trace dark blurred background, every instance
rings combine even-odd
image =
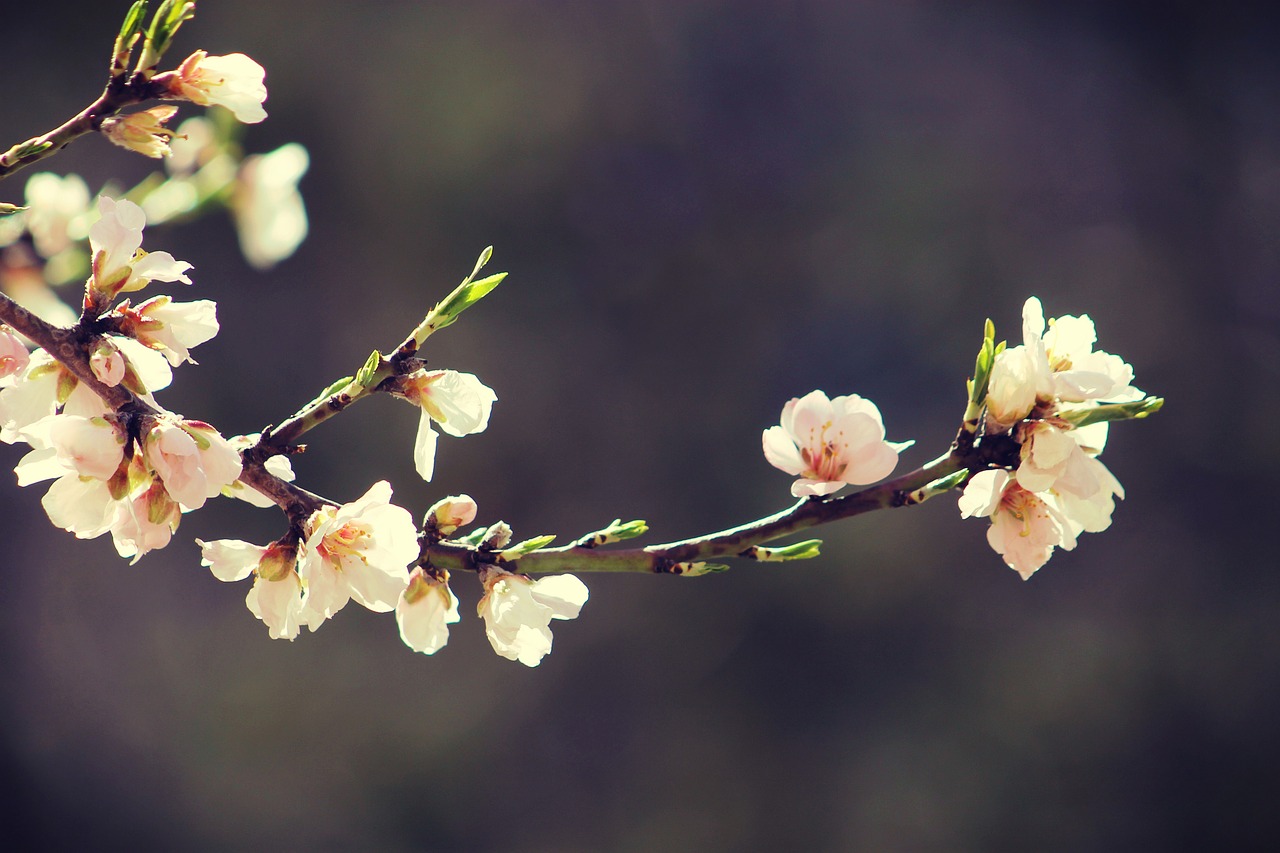
[[[491,242],[508,283],[429,345],[431,364],[477,373],[499,396],[487,434],[441,441],[436,481],[418,482],[410,463],[416,413],[378,398],[317,429],[296,468],[304,486],[349,501],[383,477],[416,516],[442,494],[465,491],[522,535],[576,535],[619,517],[648,519],[653,543],[722,528],[788,506],[788,478],[764,463],[759,440],[787,399],[817,388],[873,398],[912,468],[944,450],[955,429],[984,317],[1016,340],[1022,300],[1036,293],[1050,315],[1090,313],[1104,347],[1134,364],[1139,386],[1169,399],[1158,418],[1115,427],[1105,460],[1129,491],[1112,524],[1023,584],[986,545],[982,522],[961,522],[953,498],[826,527],[821,559],[698,579],[589,575],[592,596],[578,621],[555,623],[555,651],[534,671],[493,655],[474,612],[478,585],[457,577],[464,619],[434,659],[407,651],[391,618],[351,606],[318,633],[279,643],[243,607],[247,584],[220,584],[201,566],[193,537],[268,541],[283,532],[279,514],[221,500],[185,520],[173,545],[128,567],[105,538],[81,542],[47,524],[36,487],[4,494],[0,746],[8,793],[6,835],[29,847],[525,850],[1190,850],[1259,848],[1278,833],[1280,586],[1273,542],[1280,411],[1280,58],[1276,16],[1208,2],[542,2],[357,3],[204,1],[172,51],[246,52],[267,67],[269,119],[244,135],[251,152],[299,140],[313,155],[303,186],[313,232],[296,256],[265,275],[246,266],[225,216],[148,232],[147,243],[195,264],[190,298],[216,298],[223,329],[160,401],[234,434],[277,422],[376,348],[392,347]],[[0,34],[0,128],[5,146],[55,126],[95,97],[125,1],[8,8]],[[90,137],[46,165],[101,183],[139,178],[151,164]],[[25,175],[2,188],[16,202]],[[7,468],[23,449],[0,447]]]

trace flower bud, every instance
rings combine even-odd
[[[424,521],[424,526],[443,536],[451,535],[459,528],[473,522],[479,510],[474,500],[467,494],[447,497],[437,502],[430,508]]]

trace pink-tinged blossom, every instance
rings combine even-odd
[[[791,492],[795,497],[828,495],[850,484],[863,485],[873,483],[889,475],[896,466],[900,452],[914,442],[888,442],[878,408],[870,401],[857,395],[840,396],[829,400],[823,391],[814,391],[803,397],[790,400],[782,410],[780,426],[771,427],[763,432],[763,448],[766,459],[781,471],[800,477],[792,485]]]
[[[92,371],[97,379],[108,387],[115,387],[124,379],[126,367],[125,359],[118,349],[108,341],[100,340],[90,356],[89,363]]]
[[[77,175],[60,176],[49,172],[32,174],[25,187],[26,210],[22,214],[37,251],[43,258],[50,259],[73,247],[87,236],[88,216],[91,209],[91,198],[87,184]]]
[[[299,561],[299,573],[306,585],[308,599],[301,621],[313,630],[344,607],[350,598],[374,612],[392,611],[408,583],[408,566],[417,559],[419,551],[416,528],[408,511],[390,503],[392,492],[389,482],[377,482],[357,501],[338,507],[327,506],[313,514],[307,525],[308,535]]]
[[[176,133],[163,125],[177,113],[177,106],[163,105],[128,114],[109,117],[102,122],[101,131],[113,143],[119,146],[156,159],[167,157],[171,154],[169,143]]]
[[[241,123],[259,123],[267,116],[262,106],[268,94],[264,84],[265,72],[261,65],[243,54],[238,53],[222,56],[210,56],[202,49],[192,54],[174,71],[157,75],[153,82],[166,88],[166,97],[186,100],[204,106],[215,105],[228,108]]]
[[[268,627],[270,638],[294,640],[300,631],[303,609],[307,596],[295,567],[297,552],[296,545],[278,542],[265,547],[238,540],[220,540],[209,542],[197,541],[202,550],[202,565],[208,566],[217,579],[228,582],[243,580],[253,573],[254,582],[246,597],[246,607]]]
[[[16,334],[6,326],[0,325],[0,380],[4,380],[25,370],[30,360],[30,354],[26,347]]]
[[[154,392],[168,387],[172,381],[172,370],[166,358],[162,353],[131,337],[108,335],[108,339],[124,356],[127,363],[125,382],[126,386],[140,395],[148,395]]]
[[[484,620],[489,641],[497,654],[510,660],[516,660],[529,667],[537,666],[552,647],[552,635],[549,624],[552,619],[566,620],[576,618],[589,596],[588,588],[576,577],[568,574],[541,578],[535,581],[525,575],[515,574],[490,566],[480,573],[485,592],[478,604],[477,611]]]
[[[402,378],[401,392],[405,398],[422,409],[414,450],[415,468],[423,479],[429,481],[433,475],[437,436],[431,427],[432,420],[438,423],[445,433],[458,437],[481,432],[487,427],[496,394],[474,375],[450,370],[420,371]]]
[[[446,574],[440,579],[427,574],[420,568],[415,568],[396,606],[395,611],[401,638],[414,651],[432,655],[447,643],[449,634],[448,625],[459,622],[458,601],[449,588]]]
[[[1021,456],[1015,477],[1022,487],[1033,492],[1067,492],[1084,497],[1092,495],[1101,487],[1089,463],[1090,459],[1077,439],[1076,431],[1047,420],[1029,422],[1020,430]]]
[[[192,267],[188,262],[175,260],[168,252],[145,253],[141,250],[142,234],[147,219],[140,207],[127,199],[115,200],[103,195],[98,201],[100,219],[88,228],[92,254],[93,288],[110,298],[120,293],[140,290],[153,280],[192,283],[185,272]]]
[[[114,544],[119,555],[136,563],[149,551],[162,549],[168,545],[181,520],[181,507],[168,494],[164,485],[158,480],[152,480],[150,484],[115,503],[110,528]]]
[[[100,417],[90,418],[62,414],[45,417],[22,430],[22,437],[34,448],[17,466],[19,484],[24,486],[38,481],[68,474],[106,481],[114,476],[124,458],[125,437],[119,428]]]
[[[21,430],[61,409],[62,413],[84,417],[95,417],[110,413],[110,408],[90,389],[42,349],[32,352],[26,370],[11,377],[11,383],[0,389],[0,441],[11,443],[22,439]]]
[[[987,535],[990,546],[1025,580],[1047,562],[1056,546],[1068,550],[1074,548],[1076,540],[1069,524],[1051,498],[1035,494],[1023,488],[1004,470],[986,470],[973,475],[959,500],[962,517],[991,517]]]
[[[146,460],[162,481],[169,495],[187,509],[197,509],[240,476],[242,467],[239,453],[211,425],[166,414],[158,417],[146,436],[143,445]]]
[[[438,501],[427,512],[428,524],[434,524],[435,532],[447,537],[456,532],[459,528],[472,523],[476,517],[478,510],[476,502],[470,496],[465,495],[450,496]]]

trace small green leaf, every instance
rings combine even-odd
[[[754,546],[746,551],[743,555],[764,562],[777,562],[815,558],[819,556],[822,540],[814,539],[785,546],[775,547],[768,547]]]
[[[698,577],[706,575],[726,572],[731,568],[727,565],[697,561],[695,562],[685,562],[677,563],[671,567],[670,573],[687,577]]]
[[[350,384],[353,378],[352,376],[346,376],[336,381],[329,386],[316,397],[296,412],[292,417],[297,417],[323,402]]]
[[[527,554],[543,548],[556,538],[555,535],[543,535],[525,540],[498,553],[498,559],[508,561],[514,561]]]
[[[585,535],[579,538],[576,543],[580,547],[592,548],[637,537],[648,531],[648,524],[642,520],[623,522],[619,519],[616,519],[603,529]]]
[[[1164,398],[1151,396],[1135,402],[1107,404],[1072,410],[1060,410],[1056,415],[1077,427],[1081,427],[1100,422],[1145,418],[1161,409],[1164,403]]]
[[[9,203],[0,202],[0,216],[10,215],[29,208],[25,206],[20,206]]]
[[[364,388],[372,388],[375,384],[376,374],[383,361],[383,356],[378,350],[374,350],[360,369],[355,376],[355,383]]]

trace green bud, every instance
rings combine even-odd
[[[127,69],[134,47],[142,30],[144,17],[147,10],[148,0],[137,0],[129,10],[123,22],[113,49],[111,72],[113,76],[123,74]]]
[[[725,572],[729,570],[729,565],[708,563],[701,561],[695,562],[682,562],[674,564],[669,570],[671,574],[680,575],[686,577],[698,577],[706,575]]]
[[[521,542],[498,553],[497,557],[501,560],[511,561],[516,560],[525,555],[543,548],[556,538],[555,535],[542,535]]]
[[[765,562],[778,562],[814,558],[819,556],[822,540],[814,539],[785,546],[775,547],[768,547],[754,546],[745,551],[742,556]]]
[[[1077,427],[1081,427],[1100,422],[1145,418],[1161,409],[1165,398],[1151,396],[1135,402],[1105,404],[1092,407],[1070,410],[1060,410],[1055,415]]]
[[[365,363],[355,376],[355,383],[363,388],[371,388],[375,385],[376,374],[383,361],[383,356],[378,350],[374,350],[368,358]]]
[[[603,529],[582,536],[575,544],[580,547],[592,548],[637,537],[648,531],[648,524],[642,520],[623,522],[619,519],[616,519]]]

